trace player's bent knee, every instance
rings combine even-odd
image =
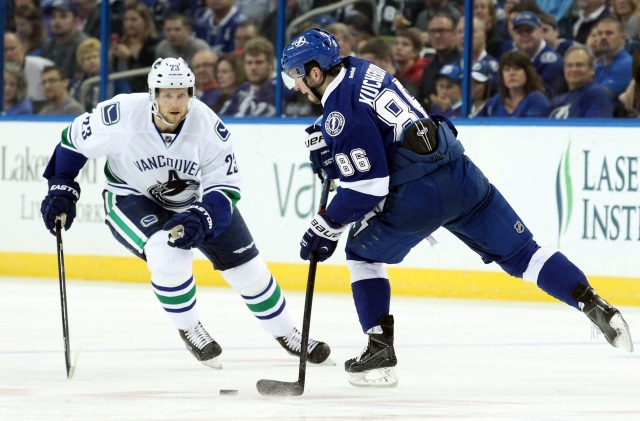
[[[351,282],[352,284],[358,281],[366,279],[382,278],[389,279],[385,265],[381,263],[372,263],[352,260],[348,260],[347,263],[350,273]]]
[[[147,261],[148,268],[151,273],[153,278],[161,279],[170,281],[174,280],[182,282],[192,276],[192,271],[193,251],[169,247],[167,243],[167,233],[164,231],[159,231],[150,237],[144,249]]]
[[[237,267],[225,270],[220,272],[227,283],[237,290],[246,295],[250,295],[252,290],[259,291],[264,290],[264,286],[267,285],[271,278],[271,274],[264,260],[259,255],[249,261]]]

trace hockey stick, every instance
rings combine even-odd
[[[68,321],[67,308],[64,258],[62,236],[62,220],[57,218],[56,223],[57,254],[58,256],[58,267],[61,305],[63,334],[64,344],[65,359],[67,378],[70,379],[73,375],[75,370],[75,366],[71,364]]]
[[[311,253],[309,267],[308,278],[305,299],[301,337],[301,350],[299,368],[298,380],[294,382],[287,382],[275,380],[263,379],[259,380],[256,385],[258,391],[261,395],[274,396],[299,396],[303,394],[305,385],[307,356],[308,356],[308,341],[314,288],[317,264],[317,253]],[[319,208],[321,210],[326,209],[329,191],[332,180],[324,178]]]

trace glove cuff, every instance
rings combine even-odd
[[[81,190],[79,184],[73,180],[68,178],[64,176],[55,176],[50,178],[48,182],[49,189],[48,194],[54,196],[65,196],[75,201],[79,200]]]
[[[323,238],[327,239],[331,241],[338,241],[340,236],[347,226],[342,224],[342,226],[333,224],[329,221],[325,215],[318,213],[315,218],[311,222],[311,228],[315,234]]]

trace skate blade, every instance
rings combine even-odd
[[[348,373],[348,380],[351,385],[357,387],[380,388],[392,388],[397,386],[398,380],[394,368],[390,367],[384,368],[376,369],[358,373]]]
[[[222,365],[216,356],[215,358],[205,361],[201,361],[202,363],[203,364],[209,367],[216,369],[222,369]]]
[[[620,313],[616,313],[610,320],[609,325],[618,333],[612,344],[615,347],[623,349],[631,353],[634,351],[633,341],[632,341],[629,329],[627,324],[622,317]]]

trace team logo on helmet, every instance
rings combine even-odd
[[[181,179],[178,175],[177,171],[173,169],[169,171],[169,176],[167,182],[160,182],[150,187],[147,191],[152,198],[158,203],[169,208],[181,208],[191,205],[197,201],[200,183],[196,180],[188,179]]]
[[[345,123],[345,119],[343,115],[339,112],[334,111],[330,113],[325,122],[325,130],[328,134],[332,136],[336,136],[340,134],[344,127]]]
[[[309,44],[303,35],[292,42],[292,46],[298,48],[304,45]]]

